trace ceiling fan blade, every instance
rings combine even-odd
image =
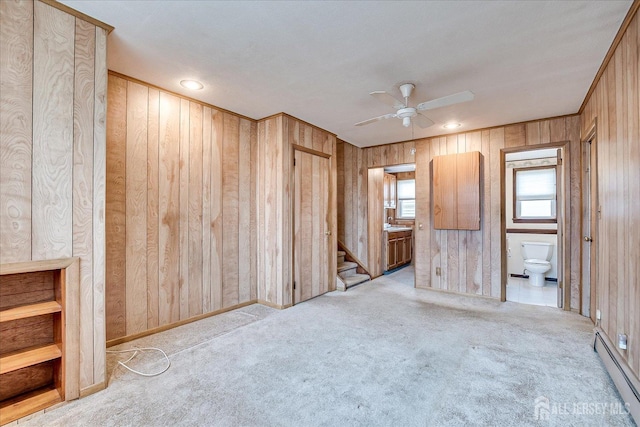
[[[392,95],[384,91],[375,91],[370,93],[370,95],[385,104],[393,106],[395,109],[404,108],[405,106],[404,102],[399,100]]]
[[[434,123],[433,121],[427,117],[419,113],[413,118],[413,121],[421,128],[426,128],[431,126],[435,124]]]
[[[469,91],[462,92],[432,100],[418,104],[416,108],[418,110],[429,110],[439,108],[446,106],[469,101],[473,100],[475,96],[473,92]]]
[[[360,126],[372,123],[380,120],[397,117],[395,113],[392,113],[373,118],[360,122],[356,123],[355,126]]]

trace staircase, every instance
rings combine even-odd
[[[361,274],[357,273],[358,264],[354,262],[345,261],[346,252],[342,251],[337,251],[337,271],[338,275],[337,280],[337,289],[340,290],[345,291],[349,288],[370,280],[370,276],[367,274]]]

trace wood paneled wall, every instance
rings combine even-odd
[[[601,312],[601,326],[612,342],[617,342],[617,333],[628,334],[629,348],[625,351],[615,349],[627,362],[636,375],[640,375],[640,164],[640,25],[637,11],[585,106],[581,118],[582,134],[587,134],[595,120],[597,131],[596,137],[598,193],[600,212],[597,236],[593,239],[597,247],[597,282],[595,286],[596,306]]]
[[[417,287],[431,287],[450,291],[483,295],[497,298],[501,296],[501,268],[500,175],[500,149],[568,141],[572,159],[580,159],[579,130],[579,116],[570,116],[425,139],[362,149],[340,141],[338,152],[339,158],[338,188],[342,189],[338,206],[339,238],[361,261],[368,262],[366,228],[359,225],[368,223],[367,202],[359,188],[367,185],[364,171],[368,168],[416,162],[416,189],[417,209],[414,238],[414,261]],[[480,150],[483,156],[481,191],[481,229],[477,231],[453,230],[434,230],[431,216],[430,165],[434,156]],[[571,262],[567,268],[570,273],[565,279],[571,288],[570,308],[580,310],[580,247],[578,243],[564,249],[570,251]],[[570,218],[579,218],[580,182],[579,162],[573,161],[569,167],[571,179],[567,181],[565,196]],[[580,235],[579,221],[572,221],[567,230],[567,241],[579,242]],[[436,267],[440,267],[442,275],[436,275]]]
[[[292,191],[294,179],[293,166],[293,153],[294,145],[330,155],[329,211],[331,216],[329,222],[331,230],[328,259],[330,264],[329,271],[336,272],[337,262],[336,174],[337,170],[336,139],[335,135],[285,114],[279,114],[258,121],[257,163],[255,166],[257,203],[257,278],[257,289],[258,301],[281,308],[292,305],[293,259],[293,204]],[[329,285],[329,290],[335,290],[335,275],[331,275]]]
[[[0,262],[5,263],[76,256],[80,258],[80,385],[83,391],[99,389],[105,381],[105,336],[104,332],[105,252],[104,216],[105,196],[105,117],[107,80],[106,57],[106,30],[39,1],[0,1],[0,229]]]
[[[106,328],[108,340],[141,333],[191,318],[256,300],[256,215],[254,197],[256,175],[252,174],[258,128],[254,121],[166,92],[121,75],[109,72],[107,139],[107,258]]]

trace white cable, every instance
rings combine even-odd
[[[150,347],[145,348],[135,348],[124,350],[107,350],[107,353],[127,353],[134,352],[134,354],[125,361],[118,361],[118,364],[122,366],[128,370],[134,373],[142,376],[149,377],[160,375],[168,370],[171,364],[170,360],[167,355],[162,349]],[[140,352],[147,351],[147,350],[158,351],[162,353],[167,362],[166,367],[162,370],[158,372],[154,373],[144,373],[136,370],[125,364],[129,362]]]

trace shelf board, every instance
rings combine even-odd
[[[31,317],[54,313],[61,312],[62,308],[58,302],[54,301],[49,301],[22,306],[0,311],[0,323]]]
[[[13,399],[0,405],[0,425],[6,424],[24,417],[33,413],[51,406],[62,401],[61,397],[58,391],[47,387],[21,396],[17,399]]]
[[[65,258],[49,260],[30,261],[5,264],[0,264],[0,276],[2,275],[19,274],[53,270],[61,270],[65,269],[78,259],[77,257],[73,257],[69,258]]]
[[[35,347],[11,353],[0,357],[0,374],[3,374],[40,363],[59,358],[62,356],[61,349],[55,344],[50,344],[48,345]]]

